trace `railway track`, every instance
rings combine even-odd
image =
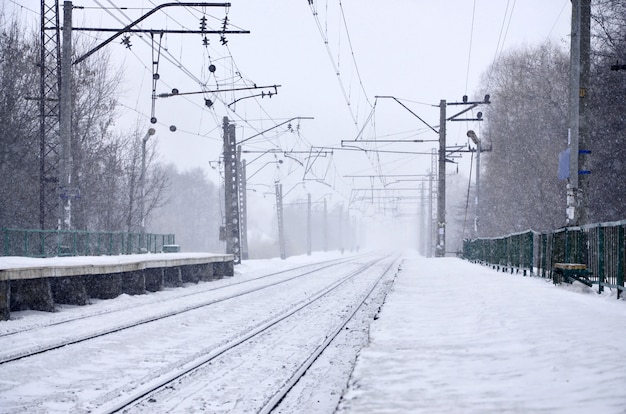
[[[115,309],[66,319],[44,326],[33,326],[6,332],[0,334],[0,365],[52,351],[57,349],[87,341],[196,310],[238,297],[289,282],[331,268],[360,259],[361,255],[297,266],[276,272],[269,273],[241,281],[235,281],[213,288],[211,283],[206,283],[206,289],[182,294],[172,298],[147,303],[141,306],[156,309],[146,315],[124,316],[136,312],[132,309]],[[206,294],[214,294],[224,292],[222,296],[206,298]],[[34,344],[32,337],[40,338]],[[169,308],[165,311],[158,311],[164,307]],[[236,293],[231,293],[232,289],[236,289]],[[21,340],[20,336],[26,339]]]
[[[311,335],[306,344],[295,344],[293,350],[281,354],[282,339],[278,341],[268,375],[278,378],[253,402],[260,408],[286,383],[285,373],[311,359],[311,346],[318,347],[329,337],[340,336],[350,331],[338,328],[346,323],[344,317],[358,309],[363,301],[376,308],[376,302],[366,295],[377,284],[380,293],[381,260],[393,269],[391,259],[369,255],[318,263],[252,277],[244,283],[235,283],[178,298],[178,304],[175,300],[152,303],[162,318],[149,321],[133,307],[126,312],[109,312],[45,328],[28,330],[0,337],[0,356],[4,357],[3,377],[9,379],[0,383],[0,412],[111,412],[127,409],[129,403],[133,412],[142,410],[154,412],[155,401],[161,401],[162,393],[180,388],[179,382],[216,367],[231,367],[233,355],[257,355],[251,360],[240,360],[238,369],[224,368],[233,375],[247,370],[246,366],[256,368],[272,345],[267,345],[265,351],[256,351],[253,344],[269,340],[276,335],[283,335],[287,345],[290,331],[299,331],[295,338]],[[221,388],[240,385],[237,377],[224,376]],[[102,332],[100,336],[86,335],[84,326],[75,324],[92,324],[92,331]],[[362,328],[354,329],[362,334],[372,318],[371,311]],[[311,320],[316,322],[310,332],[306,328]],[[173,314],[169,306],[176,308],[180,312]],[[137,324],[130,317],[146,321]],[[313,338],[313,331],[324,338]],[[288,354],[284,367],[281,359]],[[297,353],[299,361],[291,360]],[[322,319],[328,315],[332,320]]]
[[[277,381],[259,397],[249,395],[249,404],[242,407],[228,407],[224,412],[232,410],[246,412],[270,413],[275,410],[294,389],[301,379],[354,319],[357,314],[369,306],[369,313],[378,311],[398,266],[398,260],[380,257],[367,262],[355,270],[326,286],[289,310],[261,323],[251,330],[179,369],[145,384],[131,392],[102,405],[97,412],[143,412],[181,410],[220,412],[219,407],[207,406],[215,397],[205,396],[200,403],[194,402],[187,406],[185,401],[193,401],[197,394],[205,394],[206,384],[215,384],[219,377],[223,377],[223,369],[213,371],[212,366],[223,364],[230,367],[228,378],[247,377],[239,371],[249,371],[253,368],[237,362],[237,355],[250,355],[257,352],[261,358],[267,351],[261,344],[274,341],[281,336],[280,331],[291,331],[324,307],[320,302],[332,302],[352,289],[359,289],[359,293],[332,318],[332,323],[324,325],[319,334],[306,347],[306,351],[298,355],[297,361],[285,364]],[[366,281],[356,282],[365,275]],[[294,412],[292,407],[284,412]],[[159,405],[163,399],[166,405]],[[361,323],[369,324],[370,319]],[[209,379],[199,379],[206,375]],[[347,377],[340,382],[346,383]]]

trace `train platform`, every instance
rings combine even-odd
[[[336,412],[343,413],[471,413],[536,412],[565,413],[580,412],[623,413],[626,406],[626,394],[623,387],[626,382],[626,343],[623,338],[626,327],[626,301],[615,299],[616,292],[606,292],[601,295],[580,283],[555,286],[551,280],[501,272],[454,258],[425,258],[409,255],[404,262],[379,317],[370,327],[370,343],[360,353],[347,390]]]
[[[124,293],[131,294],[141,294],[157,291],[170,286],[180,286],[184,283],[215,279],[235,274],[233,256],[228,254],[194,253],[147,253],[140,254],[105,256],[78,256],[39,258],[17,257],[0,257],[0,320],[9,320],[11,311],[28,309],[46,311],[54,311],[57,303],[83,305],[89,303],[89,298],[109,299]]]

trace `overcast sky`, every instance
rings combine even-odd
[[[154,113],[158,123],[150,124],[152,113],[152,50],[158,50],[160,36],[130,35],[130,50],[117,39],[105,48],[124,70],[121,129],[156,127],[155,137],[164,161],[173,161],[182,169],[202,166],[213,180],[220,178],[209,162],[218,160],[221,149],[221,120],[227,115],[236,123],[239,141],[293,117],[315,117],[311,120],[293,121],[289,132],[286,124],[246,143],[243,150],[260,151],[271,149],[306,151],[312,146],[340,147],[342,140],[438,139],[433,131],[393,100],[374,98],[381,95],[397,97],[436,130],[439,122],[439,100],[460,101],[465,93],[472,100],[483,100],[475,94],[486,86],[480,80],[498,54],[517,47],[537,45],[550,39],[568,49],[571,11],[570,0],[390,0],[386,1],[358,0],[246,0],[232,0],[231,7],[169,8],[145,20],[138,26],[144,29],[198,29],[204,14],[209,29],[220,29],[227,14],[229,30],[250,30],[250,34],[227,34],[228,46],[221,45],[219,35],[208,35],[209,47],[205,47],[199,34],[168,34],[161,39],[156,93],[167,93],[174,87],[183,92],[256,86],[280,85],[277,96],[245,98],[271,89],[191,95],[156,99]],[[248,176],[265,167],[249,184],[271,185],[280,179],[288,189],[304,179],[322,179],[326,184],[309,183],[294,190],[293,195],[309,191],[321,195],[330,191],[338,198],[354,195],[351,189],[370,186],[381,187],[381,183],[345,175],[424,174],[431,169],[431,155],[381,154],[335,150],[332,157],[322,153],[314,159],[298,153],[278,164],[266,164],[284,158],[267,155],[252,162],[257,154],[245,154],[249,164]],[[131,9],[119,10],[115,6],[128,6],[130,2],[114,0],[76,0],[73,20],[74,27],[120,27],[165,1],[133,1]],[[18,11],[22,19],[38,27],[39,0],[9,0],[4,6]],[[468,128],[481,132],[479,123],[448,123],[448,144],[466,145]],[[391,151],[428,152],[439,145],[435,142],[403,144],[399,143],[379,144],[375,147]],[[111,33],[75,32],[74,41],[102,41]],[[469,175],[468,157],[459,164],[459,174]],[[210,109],[205,106],[205,98],[215,103]],[[215,64],[216,72],[209,72],[209,64]],[[176,125],[177,132],[169,132],[170,125]],[[374,144],[358,144],[371,149]]]

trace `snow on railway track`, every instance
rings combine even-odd
[[[214,283],[203,284],[204,288],[188,293],[183,292],[173,297],[147,302],[142,305],[120,308],[119,307],[93,313],[87,312],[55,322],[36,326],[28,326],[0,333],[0,365],[9,362],[85,341],[190,311],[222,301],[292,280],[354,259],[342,259],[293,267],[282,271],[267,273],[257,277],[223,284],[213,287]],[[27,331],[30,335],[18,335]],[[12,336],[8,341],[4,338],[8,336]],[[217,295],[207,297],[209,293]]]
[[[156,381],[181,376],[181,367],[190,367],[231,344],[259,330],[261,326],[291,313],[298,314],[295,310],[314,296],[319,296],[328,288],[359,267],[368,267],[364,258],[354,258],[349,262],[345,260],[334,263],[312,265],[312,269],[281,273],[278,282],[272,278],[255,278],[250,284],[260,284],[254,290],[246,283],[230,288],[238,290],[236,294],[226,288],[217,290],[228,299],[217,300],[215,289],[197,296],[205,301],[206,306],[196,306],[190,301],[195,296],[185,296],[182,306],[183,312],[154,322],[140,325],[32,357],[18,360],[2,365],[6,380],[0,383],[0,412],[110,412],[112,405],[131,399],[129,395],[144,394],[149,385]],[[334,298],[327,307],[318,310],[317,314],[333,313],[329,309],[346,309],[343,298]],[[261,361],[254,358],[240,361],[241,366],[259,367]],[[33,332],[29,331],[0,338],[11,342],[22,335],[33,337]],[[75,336],[84,336],[83,328],[76,328]],[[224,387],[240,387],[235,377],[232,383]],[[154,403],[145,403],[147,410],[154,409]],[[154,307],[170,307],[169,301]],[[308,274],[297,278],[293,272]],[[133,314],[131,309],[122,320]],[[121,314],[115,313],[119,322]],[[141,403],[132,410],[140,409]],[[348,287],[354,282],[344,283]],[[169,310],[160,309],[161,314]]]
[[[361,337],[357,342],[362,347],[364,334],[372,318],[362,317],[379,307],[392,279],[395,260],[380,257],[362,264],[360,268],[333,282],[305,300],[288,312],[260,324],[253,330],[194,362],[193,366],[181,367],[180,372],[149,384],[142,389],[124,396],[106,407],[102,412],[170,412],[174,411],[197,412],[251,412],[268,413],[276,409],[304,375],[347,326],[350,321],[360,328]],[[330,394],[335,394],[336,404],[349,375],[352,362],[359,347],[353,347],[349,353],[343,356],[344,367],[339,375],[334,375],[336,383]],[[292,401],[288,412],[302,412],[302,407],[295,408]],[[353,321],[356,313],[365,308],[359,321]],[[320,379],[327,386],[331,379],[327,375]],[[330,398],[326,395],[322,400],[327,404]],[[224,395],[223,390],[234,390]]]

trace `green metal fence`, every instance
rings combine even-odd
[[[525,275],[527,271],[533,273],[533,259],[536,233],[532,231],[528,231],[497,238],[484,238],[472,240],[464,240],[463,257],[468,260],[485,264],[490,265],[499,270],[515,272],[516,271],[522,271]]]
[[[591,283],[597,285],[598,292],[602,292],[606,287],[617,290],[617,297],[620,298],[624,290],[626,251],[625,237],[626,221],[593,224],[584,226],[563,228],[550,232],[540,233],[529,231],[496,238],[482,238],[463,241],[463,259],[490,265],[500,270],[521,271],[546,278],[552,278],[555,263],[564,263],[584,264],[590,273],[587,277]]]
[[[95,232],[72,230],[43,230],[11,229],[1,228],[0,253],[4,256],[41,257],[68,256],[114,255],[150,252],[155,253],[161,251],[164,245],[175,245],[175,238],[174,234],[156,234],[113,232]]]

